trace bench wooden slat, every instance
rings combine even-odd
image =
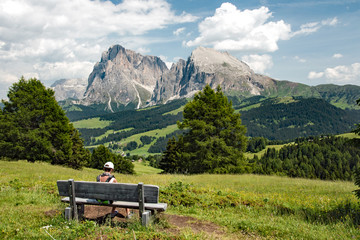
[[[114,207],[127,208],[135,209],[139,209],[139,203],[137,202],[116,201],[115,201],[111,204],[106,204],[106,206]],[[166,203],[146,203],[144,204],[146,210],[151,210],[164,211],[168,208]],[[103,205],[96,200],[97,199],[80,198],[76,197],[76,199],[75,200],[77,204],[98,205]],[[66,197],[61,200],[63,202],[69,202],[69,197]]]
[[[138,184],[111,183],[99,182],[93,182],[75,181],[75,196],[81,198],[98,199],[118,201],[133,202],[138,202],[139,197],[138,194]],[[154,185],[143,185],[144,191],[144,203],[158,203],[159,187]],[[66,180],[58,180],[57,183],[60,196],[69,196],[69,182]]]

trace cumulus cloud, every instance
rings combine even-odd
[[[27,72],[37,72],[42,80],[58,80],[55,78],[80,78],[87,77],[91,71],[90,62],[95,63],[100,57],[102,52],[120,39],[125,39],[129,42],[133,42],[131,47],[138,48],[143,47],[143,41],[134,41],[150,31],[165,28],[169,25],[195,21],[197,17],[186,13],[176,14],[169,3],[165,0],[125,0],[116,5],[109,1],[89,0],[63,0],[59,1],[49,0],[0,0],[0,71],[6,72],[6,81],[14,81]],[[18,68],[7,67],[3,67],[10,62]],[[78,73],[74,73],[78,69]]]
[[[322,72],[310,72],[308,76],[309,79],[315,79],[324,77],[330,82],[338,84],[358,84],[360,81],[360,63],[354,63],[352,64],[347,66],[343,65],[340,65],[333,68],[327,68]]]
[[[290,25],[283,20],[275,21],[270,21],[272,14],[268,8],[263,6],[257,9],[240,11],[235,5],[229,3],[224,3],[216,10],[214,15],[206,18],[198,26],[199,32],[199,36],[193,40],[188,41],[184,44],[189,47],[201,45],[213,47],[218,50],[236,51],[269,52],[273,52],[278,50],[278,42],[282,40],[288,40],[297,35],[306,35],[317,31],[324,26],[335,26],[338,22],[337,18],[328,19],[318,22],[307,23],[300,26],[300,30],[293,32]]]
[[[291,31],[291,27],[282,20],[276,22],[268,21],[271,18],[272,14],[267,7],[261,7],[258,9],[240,11],[232,3],[223,3],[216,11],[214,16],[208,17],[199,24],[199,28],[200,36],[193,40],[186,43],[187,46],[205,45],[212,46],[216,49],[221,50],[252,51],[273,52],[278,49],[277,41],[281,40],[289,39]]]
[[[264,73],[265,71],[266,70],[272,68],[273,64],[272,57],[269,55],[266,54],[262,55],[247,55],[242,57],[242,61],[243,61],[249,65],[251,69],[252,69],[257,73]]]
[[[311,71],[310,73],[309,71],[308,78],[311,79],[315,79],[322,78],[324,76],[324,72],[319,72]]]
[[[95,65],[91,62],[83,61],[85,62],[74,61],[76,62],[71,62],[61,61],[63,62],[45,63],[39,63],[34,65],[34,67],[35,71],[39,74],[38,78],[43,79],[58,79],[65,78],[62,76],[67,76],[67,78],[77,78],[80,76],[88,76],[89,74],[92,70],[94,66]]]

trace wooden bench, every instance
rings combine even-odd
[[[139,214],[143,225],[148,225],[151,215],[155,215],[158,212],[165,211],[167,207],[167,203],[159,203],[159,187],[154,185],[144,185],[143,183],[135,184],[115,183],[97,182],[75,181],[72,179],[68,180],[61,180],[57,181],[57,184],[60,196],[66,196],[60,201],[70,203],[70,207],[65,209],[65,217],[68,219],[75,219],[77,220],[83,216],[84,212],[84,205],[99,205],[123,208],[135,209],[139,209]],[[97,199],[114,201],[110,204],[100,203]]]

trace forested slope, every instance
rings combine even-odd
[[[324,180],[352,180],[354,176],[354,171],[360,167],[360,149],[354,141],[346,138],[336,137],[316,137],[312,138],[302,138],[297,140],[295,144],[290,144],[283,147],[279,150],[275,150],[274,148],[269,148],[263,156],[259,160],[256,156],[252,161],[255,165],[254,169],[254,173],[261,174],[271,174],[286,175],[290,177],[312,178],[316,178]]]
[[[241,117],[248,130],[248,135],[253,137],[260,136],[273,140],[279,140],[294,139],[299,137],[312,136],[324,134],[337,134],[351,131],[356,123],[360,122],[360,111],[356,110],[344,110],[336,107],[321,99],[315,98],[294,98],[293,101],[285,102],[278,102],[280,99],[268,99],[263,101],[259,107],[253,108],[247,111],[241,111]]]
[[[355,128],[354,124],[360,123],[360,110],[346,110],[335,107],[326,101],[318,98],[266,98],[262,96],[257,96],[242,100],[234,98],[230,99],[235,107],[241,114],[242,123],[247,127],[247,136],[256,137],[264,137],[271,140],[290,140],[301,137],[331,134],[338,134],[348,132]],[[112,124],[104,128],[87,129],[83,128],[79,128],[86,145],[104,144],[110,142],[118,142],[136,134],[146,134],[146,132],[156,129],[161,129],[174,124],[178,121],[182,121],[182,112],[181,108],[188,100],[182,99],[166,104],[140,110],[129,110],[110,114],[100,115],[100,120],[112,121]],[[168,133],[166,137],[156,137],[151,144],[149,151],[152,153],[159,153],[163,151],[169,138],[175,135]],[[105,134],[106,136],[99,140],[94,138]],[[110,135],[104,133],[111,131]],[[116,132],[125,129],[127,131]]]

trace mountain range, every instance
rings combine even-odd
[[[320,85],[315,87],[289,81],[279,81],[267,76],[255,73],[248,65],[226,52],[220,52],[213,49],[201,47],[195,49],[187,60],[181,59],[169,69],[159,57],[153,56],[144,56],[131,50],[126,49],[119,45],[114,45],[102,54],[100,61],[96,63],[87,81],[79,79],[61,80],[53,84],[56,98],[60,101],[63,106],[75,105],[92,107],[98,111],[115,112],[127,109],[137,109],[160,104],[165,104],[172,100],[191,97],[208,83],[214,89],[219,85],[225,94],[235,100],[240,100],[254,96],[277,97],[295,97],[299,96],[307,98],[313,97],[321,98],[338,107],[342,108],[357,109],[356,100],[360,98],[360,87],[353,85],[340,86],[334,85]]]

